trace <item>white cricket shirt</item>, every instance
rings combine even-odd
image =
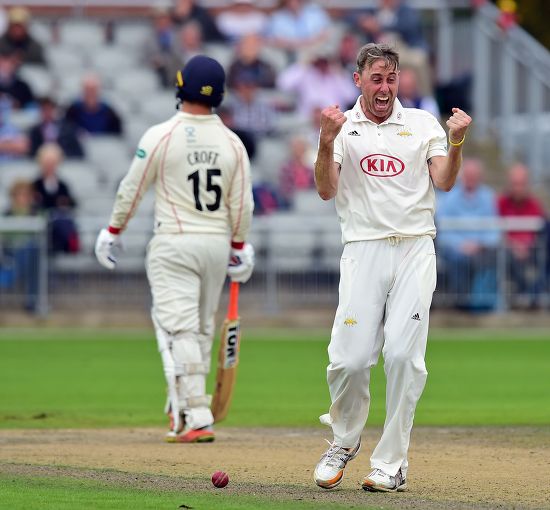
[[[379,125],[367,119],[362,110],[359,98],[353,108],[345,112],[347,119],[334,143],[334,161],[341,165],[335,204],[341,225],[343,242],[380,239],[395,236],[407,237],[429,235],[433,238],[436,232],[434,221],[435,193],[428,169],[427,160],[432,156],[447,156],[447,140],[445,132],[435,117],[426,111],[410,108],[404,108],[396,97],[391,116]]]
[[[198,233],[229,234],[233,241],[244,241],[250,228],[253,206],[249,160],[245,149],[239,138],[225,126],[217,115],[195,115],[179,112],[170,119],[147,130],[141,139],[128,173],[119,186],[109,226],[123,230],[134,213],[144,193],[151,184],[155,185],[155,233]]]

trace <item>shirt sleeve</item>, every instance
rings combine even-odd
[[[344,155],[343,138],[342,133],[344,130],[345,123],[340,132],[337,136],[334,142],[334,161],[339,164],[341,165],[343,161]]]
[[[232,236],[232,242],[240,243],[246,241],[250,230],[254,205],[252,191],[252,187],[249,158],[243,144],[239,141],[232,141],[236,152],[236,167],[229,193],[228,201]]]
[[[119,185],[114,204],[109,225],[111,231],[116,233],[124,231],[129,221],[134,214],[141,201],[144,194],[155,179],[157,174],[160,158],[161,148],[163,144],[163,139],[159,139],[149,129],[141,139],[134,157],[128,172]]]
[[[427,155],[428,160],[435,156],[447,156],[447,136],[445,132],[440,124],[435,117],[429,114],[429,119],[431,120],[432,126],[430,132],[429,145]]]

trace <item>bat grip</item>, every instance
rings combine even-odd
[[[239,282],[230,282],[228,310],[227,317],[230,320],[234,320],[238,318],[238,308],[239,292],[240,286]]]

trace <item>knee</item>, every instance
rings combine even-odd
[[[338,373],[347,378],[351,378],[362,377],[367,373],[371,366],[364,360],[356,357],[356,358],[351,357],[351,358],[344,360],[333,360],[329,366],[329,372]]]
[[[423,356],[413,355],[405,351],[397,351],[395,352],[388,352],[384,354],[384,358],[386,367],[396,370],[410,370],[422,374],[427,374],[425,363]]]

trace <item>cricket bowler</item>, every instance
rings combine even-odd
[[[206,394],[206,377],[210,368],[211,350],[215,328],[215,315],[226,274],[235,282],[245,282],[250,278],[254,264],[254,249],[246,241],[251,222],[253,207],[249,158],[239,138],[225,126],[213,110],[221,104],[224,95],[225,72],[216,60],[199,54],[192,58],[177,75],[176,91],[177,113],[165,122],[151,127],[142,137],[128,172],[119,186],[108,228],[101,230],[97,239],[95,251],[98,261],[109,270],[116,267],[116,246],[147,188],[154,186],[155,194],[154,236],[147,247],[146,268],[152,294],[152,318],[168,388],[167,413],[170,417],[170,429],[165,440],[179,443],[210,442],[214,440],[213,417],[210,407],[211,397]]]
[[[321,421],[333,427],[333,441],[316,466],[314,473],[315,484],[329,490],[341,483],[346,464],[359,453],[362,432],[368,416],[370,371],[382,351],[386,378],[386,417],[382,436],[371,456],[371,471],[361,482],[365,491],[405,491],[408,465],[407,456],[415,409],[426,382],[425,352],[428,332],[429,311],[436,282],[436,260],[433,240],[436,233],[434,222],[435,195],[434,186],[447,192],[453,187],[462,161],[462,147],[471,118],[457,107],[447,122],[449,149],[445,132],[434,116],[422,110],[403,107],[397,98],[399,79],[399,54],[387,45],[370,43],[359,49],[354,80],[361,93],[354,107],[344,113],[335,105],[325,108],[321,115],[319,148],[315,168],[316,187],[323,200],[334,198],[342,232],[344,247],[340,265],[339,300],[328,350],[329,360],[327,379],[332,403],[328,414],[321,416]]]

